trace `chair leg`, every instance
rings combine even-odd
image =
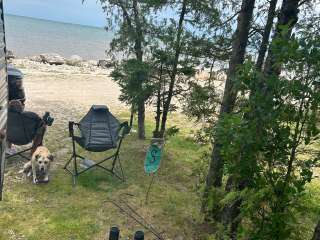
[[[64,166],[63,169],[67,169],[67,167],[73,158],[73,156],[70,157],[70,158]]]
[[[64,169],[70,174],[72,175],[73,185],[76,185],[76,180],[79,175],[83,173],[96,166],[101,168],[112,174],[112,175],[116,177],[123,182],[125,182],[125,177],[123,168],[120,159],[119,154],[120,156],[120,145],[122,144],[119,144],[118,148],[114,155],[110,156],[107,158],[83,170],[80,169],[80,172],[78,169],[78,165],[77,158],[86,159],[76,153],[75,141],[72,138],[73,151],[72,155],[65,165],[64,164]],[[99,165],[110,159],[111,161],[112,159],[112,166],[109,168],[103,167],[105,166]],[[120,173],[116,172],[116,165],[118,160],[119,168]],[[73,165],[72,170],[71,170],[67,167],[71,164]]]
[[[72,176],[73,180],[73,186],[76,186],[76,176],[74,175]]]
[[[118,157],[118,161],[121,173],[121,179],[124,183],[125,181],[125,176],[124,171],[122,167],[121,161],[119,155]]]
[[[75,154],[71,156],[71,157],[65,165],[64,168],[72,177],[73,186],[77,185],[76,184],[76,179],[78,175],[77,162],[76,163],[77,159],[77,157]],[[73,159],[73,163],[74,169],[71,170],[67,168]]]
[[[6,155],[6,159],[9,159],[14,157],[19,156],[29,161],[31,160],[31,156],[29,157],[23,154],[31,150],[33,148],[27,148],[11,155],[7,154]]]
[[[72,139],[73,152],[71,157],[70,158],[64,166],[64,169],[69,173],[72,175],[73,186],[77,185],[76,184],[76,179],[79,174],[78,174],[77,157],[76,149],[74,139]],[[68,166],[72,161],[73,159],[73,169],[71,170],[69,170]]]
[[[33,140],[33,144],[31,150],[31,155],[35,152],[38,147],[43,145],[43,140],[46,130],[46,125],[43,123],[41,127],[36,131],[38,131],[36,135]]]
[[[74,167],[73,182],[73,186],[77,185],[76,184],[76,179],[78,175],[77,159],[77,157],[76,152],[74,152],[74,157],[73,155],[74,161]]]
[[[75,153],[74,156],[74,173],[77,177],[78,173],[77,161],[77,157]]]
[[[123,182],[125,182],[125,177],[121,162],[119,155],[119,151],[114,157],[111,170],[111,173]],[[116,166],[117,162],[118,162],[120,172],[119,174],[114,170],[116,170]]]

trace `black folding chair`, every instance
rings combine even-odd
[[[122,181],[125,180],[122,166],[119,157],[120,149],[123,139],[131,131],[127,121],[120,124],[118,120],[112,115],[106,106],[100,105],[93,105],[87,114],[82,119],[79,123],[69,122],[69,132],[72,142],[73,151],[72,155],[65,165],[64,168],[67,172],[71,174],[73,179],[73,184],[75,184],[78,176],[83,173],[94,167],[98,167],[110,173]],[[76,151],[76,143],[84,149],[90,152],[104,152],[115,148],[115,152],[111,155],[99,161],[90,160],[80,155]],[[102,164],[108,160],[112,160],[111,167],[107,167]],[[76,136],[75,131],[75,125],[80,132],[80,136]],[[117,161],[120,169],[120,173],[116,173],[116,165]],[[79,165],[83,165],[84,169],[79,169]],[[68,166],[73,162],[71,169]]]
[[[18,111],[9,107],[8,113],[7,126],[7,140],[9,143],[21,146],[33,143],[32,146],[24,148],[24,149],[13,154],[6,154],[6,158],[8,159],[16,156],[20,156],[25,159],[30,160],[30,154],[26,155],[26,152],[30,151],[37,147],[36,145],[42,145],[42,140],[44,136],[45,132],[45,122],[36,114],[32,112],[22,111]],[[37,143],[33,142],[37,135],[38,134],[38,138],[39,142]]]

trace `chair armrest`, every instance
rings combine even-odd
[[[73,125],[74,127],[74,122],[70,121],[69,122],[68,126],[69,128],[69,136],[72,137],[74,136],[74,130]]]
[[[120,124],[119,133],[120,137],[124,137],[126,135],[130,133],[131,129],[127,121],[124,122]]]
[[[79,127],[81,125],[78,123],[76,123],[72,121],[69,121],[69,126],[68,124],[69,128],[69,135],[70,137],[74,137],[74,127],[75,125]]]

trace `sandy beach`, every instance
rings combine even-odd
[[[93,104],[103,104],[108,106],[113,112],[117,113],[124,110],[129,110],[129,107],[119,101],[120,89],[118,85],[111,79],[110,74],[113,69],[104,69],[93,65],[75,66],[70,66],[65,64],[61,65],[50,65],[33,61],[27,59],[13,59],[12,64],[23,72],[24,76],[24,85],[27,97],[26,109],[38,112],[45,110],[58,114],[68,114],[61,108],[66,108],[70,107],[70,111],[74,109],[85,111]],[[221,95],[224,85],[224,81],[214,81],[217,88]],[[200,81],[209,77],[208,73],[204,71],[196,76]],[[172,101],[179,105],[177,98]],[[149,112],[153,110],[146,106]]]
[[[111,70],[92,66],[86,66],[82,67],[63,65],[52,65],[35,62],[27,59],[15,59],[11,63],[23,72],[24,76],[24,85],[27,97],[27,107],[36,110],[45,106],[47,106],[49,111],[56,112],[57,108],[70,106],[78,108],[87,109],[93,104],[105,104],[115,112],[127,107],[118,100],[120,90],[117,84],[111,80],[110,75]]]

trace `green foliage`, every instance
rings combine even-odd
[[[167,128],[166,133],[166,137],[171,137],[177,135],[179,132],[179,128],[176,127],[178,126],[173,126],[169,128]]]
[[[154,104],[155,114],[155,122],[154,137],[163,137],[166,128],[167,114],[178,109],[179,104],[171,100],[175,98],[182,102],[184,114],[200,125],[200,130],[194,128],[197,143],[207,144],[218,138],[226,172],[231,182],[226,191],[219,189],[210,190],[207,209],[216,214],[215,218],[236,200],[241,200],[240,214],[236,220],[241,219],[238,235],[239,239],[291,239],[296,235],[297,216],[303,211],[300,202],[305,196],[306,185],[313,179],[314,167],[318,166],[320,151],[309,152],[309,147],[318,141],[320,130],[318,126],[320,97],[319,34],[319,24],[315,27],[312,20],[319,23],[319,18],[308,14],[295,31],[296,36],[289,40],[282,37],[292,32],[289,26],[278,26],[280,37],[272,40],[272,70],[282,70],[281,76],[258,72],[250,59],[242,66],[239,66],[237,74],[226,94],[237,92],[237,101],[233,112],[219,116],[219,124],[216,123],[221,98],[216,90],[214,73],[224,72],[231,53],[231,40],[241,1],[194,1],[188,0],[170,1],[154,0],[150,1],[138,0],[123,1],[119,0],[101,0],[108,19],[107,28],[114,30],[116,34],[111,44],[111,52],[128,56],[130,60],[123,60],[116,67],[112,74],[113,79],[121,86],[121,100],[129,104],[136,105],[142,102]],[[266,0],[257,2],[250,33],[246,56],[251,59],[255,59],[261,43],[261,30],[264,26],[269,5]],[[210,156],[207,150],[194,165],[193,174],[197,176],[197,190],[205,183]],[[204,69],[210,72],[210,77],[201,81],[196,80],[196,69]],[[225,238],[226,228],[217,225],[217,238]],[[179,129],[172,127],[165,132],[169,136],[176,134]],[[174,212],[175,201],[171,201],[166,211]],[[306,13],[308,8],[301,7]],[[131,59],[134,54],[137,59]]]
[[[216,92],[215,86],[207,80],[203,86],[197,83],[190,83],[190,90],[185,99],[184,113],[188,116],[196,118],[196,121],[201,121],[204,117],[206,122],[214,122],[213,118],[217,113],[217,106],[216,106],[219,102],[219,96]]]
[[[112,78],[118,83],[121,88],[120,100],[129,104],[137,104],[142,101],[143,102],[147,100],[153,92],[154,87],[149,80],[150,78],[150,71],[151,71],[150,67],[147,63],[139,61],[135,59],[131,59],[124,61],[114,69],[114,70],[111,74]]]
[[[192,175],[196,177],[197,181],[195,185],[197,190],[199,194],[200,197],[203,191],[203,187],[206,180],[207,174],[207,170],[209,165],[210,155],[210,148],[209,151],[204,151],[199,154],[199,159],[193,165],[192,171]]]
[[[106,15],[106,19],[107,23],[106,28],[107,31],[113,31],[115,34],[110,44],[110,49],[109,54],[116,56],[120,53],[125,53],[123,54],[129,55],[136,52],[135,46],[136,40],[140,39],[143,48],[148,45],[148,34],[147,34],[150,22],[148,15],[151,9],[148,1],[134,0],[127,1],[117,0],[100,0],[103,10]],[[135,11],[138,11],[139,16],[135,20]],[[134,3],[137,3],[137,8],[134,8]],[[138,27],[142,33],[140,34],[138,32]]]
[[[210,143],[213,138],[213,134],[212,127],[215,123],[217,114],[220,97],[218,93],[216,93],[216,88],[211,81],[206,81],[203,85],[195,82],[190,83],[190,90],[185,95],[183,99],[184,101],[183,109],[185,114],[191,119],[195,119],[195,121],[202,124],[201,128],[195,134],[197,142],[202,143]]]
[[[241,92],[239,96],[240,107],[236,113],[224,115],[214,135],[222,141],[222,152],[226,165],[226,169],[229,174],[242,190],[238,193],[242,200],[241,211],[242,221],[247,223],[240,226],[239,235],[243,237],[250,236],[250,239],[290,239],[295,230],[297,212],[301,211],[301,207],[298,203],[305,192],[307,183],[312,180],[314,168],[318,164],[320,151],[318,150],[310,154],[306,148],[318,140],[319,136],[319,129],[318,124],[319,118],[320,94],[319,89],[315,84],[320,77],[319,72],[320,64],[318,60],[320,56],[319,46],[320,42],[319,36],[305,38],[293,39],[288,43],[277,40],[276,45],[277,49],[286,49],[286,51],[277,52],[277,60],[284,63],[284,73],[280,77],[263,75],[255,70],[253,64],[249,62],[239,69],[238,85]],[[308,158],[301,159],[300,155],[308,153]],[[281,47],[281,43],[286,45]]]

